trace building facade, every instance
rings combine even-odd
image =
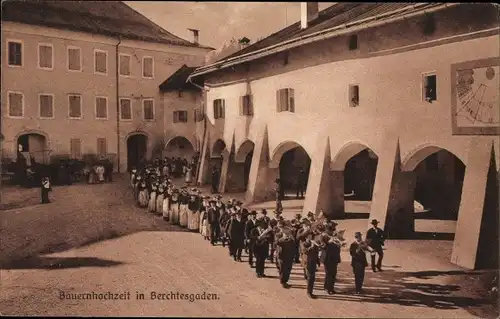
[[[174,96],[164,95],[158,86],[183,65],[198,66],[203,64],[205,56],[211,49],[179,38],[162,29],[121,2],[39,2],[30,4],[21,2],[10,2],[2,14],[2,132],[5,137],[2,147],[3,157],[15,158],[19,143],[39,161],[48,161],[49,157],[56,155],[67,155],[72,158],[81,158],[87,154],[114,154],[115,168],[122,171],[135,164],[143,157],[151,157],[153,153],[160,155],[166,141],[195,129],[194,121],[175,126],[169,119],[179,95]],[[188,138],[195,148],[195,138]],[[46,15],[37,15],[41,10]],[[89,14],[94,22],[89,22]]]
[[[229,191],[235,185],[246,190],[247,203],[274,199],[274,182],[277,177],[292,184],[301,180],[296,174],[302,167],[306,172],[306,191],[304,212],[324,210],[333,218],[344,218],[344,199],[351,190],[345,190],[348,165],[362,167],[371,178],[350,177],[354,182],[369,181],[352,193],[368,193],[371,200],[370,218],[377,218],[394,238],[407,238],[414,230],[414,198],[426,194],[416,191],[417,185],[429,183],[433,168],[448,178],[434,189],[442,195],[436,201],[450,200],[447,209],[455,209],[457,221],[452,261],[462,266],[472,268],[498,262],[484,246],[498,244],[498,169],[500,161],[499,136],[499,30],[498,10],[493,4],[361,4],[341,3],[319,12],[310,4],[304,7],[301,21],[225,59],[198,69],[190,78],[204,78],[208,129],[202,152],[202,172],[198,182],[209,182],[211,166],[220,165],[222,172],[220,191]],[[459,185],[454,191],[446,191],[453,185]],[[358,164],[352,164],[353,157],[358,157]]]

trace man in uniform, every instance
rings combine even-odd
[[[324,266],[325,272],[325,276],[324,287],[328,294],[334,294],[335,292],[334,287],[336,279],[337,271],[337,267],[341,260],[341,247],[338,242],[332,241],[332,237],[336,235],[335,233],[336,223],[332,221],[333,222],[328,223],[327,228],[324,234],[322,234],[322,238],[324,247],[321,256],[322,262]]]
[[[283,210],[282,203],[281,201],[284,199],[282,187],[280,179],[279,178],[275,180],[276,186],[275,185],[276,200],[276,206],[275,210],[277,211],[281,211]]]
[[[314,284],[315,280],[315,276],[318,264],[318,258],[319,248],[317,244],[317,239],[314,233],[311,228],[311,222],[306,218],[303,222],[303,229],[300,230],[298,234],[298,238],[300,242],[301,260],[304,271],[304,276],[307,281],[307,295],[313,299],[317,297],[313,293]]]
[[[257,212],[254,210],[252,210],[249,215],[249,219],[245,224],[245,238],[248,249],[249,260],[248,260],[250,267],[253,267],[253,258],[254,256],[253,245],[256,244],[251,241],[251,233],[253,229],[257,227],[257,223],[256,218]]]
[[[362,294],[362,288],[365,275],[365,269],[368,265],[366,257],[366,250],[370,251],[371,249],[362,239],[362,234],[359,232],[355,232],[355,241],[350,245],[351,264],[353,271],[355,279],[355,284],[356,294]]]
[[[50,203],[49,197],[49,193],[52,189],[50,183],[50,181],[48,177],[44,177],[42,178],[41,193],[41,203],[43,204]]]
[[[271,249],[269,259],[270,262],[274,262],[274,259],[276,247],[276,242],[274,241],[276,233],[278,230],[277,225],[278,227],[278,222],[280,219],[281,212],[279,211],[273,211],[274,215],[272,219],[270,220],[269,225],[272,228],[273,232],[272,240],[270,244],[271,245]],[[277,266],[278,268],[278,263]]]
[[[227,227],[231,217],[230,213],[232,209],[232,205],[227,204],[229,205],[226,205],[224,210],[221,210],[222,214],[220,215],[219,222],[221,229],[221,236],[222,246],[225,247],[228,240]],[[230,253],[231,255],[231,251],[230,249]]]
[[[241,212],[236,212],[235,217],[231,222],[228,228],[228,232],[230,240],[230,246],[232,251],[232,255],[235,261],[242,262],[241,258],[242,250],[244,246],[245,235],[244,230],[245,232],[245,225],[242,220],[242,216]]]
[[[288,282],[293,265],[294,258],[295,254],[295,241],[293,237],[293,233],[292,229],[286,229],[284,220],[280,220],[278,223],[278,229],[275,236],[275,242],[277,247],[276,251],[277,255],[278,271],[279,269],[280,281],[281,285],[285,288],[289,288]]]
[[[378,253],[378,260],[375,264],[375,254],[371,254],[371,267],[373,272],[382,271],[381,267],[382,265],[382,260],[384,255],[383,248],[385,240],[384,231],[380,228],[378,228],[378,222],[375,218],[371,221],[372,227],[367,232],[366,238],[369,246],[374,250],[377,255]]]
[[[301,219],[301,214],[296,214],[295,217],[296,218],[292,220],[292,227],[294,232],[295,244],[295,263],[300,263],[300,249],[299,251],[300,245],[298,238],[297,240],[297,235],[298,231],[302,228]]]
[[[266,230],[268,230],[268,224],[262,219],[260,219],[257,224],[257,227],[252,230],[251,235],[251,239],[254,244],[253,250],[256,258],[256,273],[258,278],[265,277],[264,270],[265,272],[265,260],[267,257],[269,252],[270,232]]]
[[[261,212],[262,217],[261,215],[261,217],[264,222],[268,225],[269,225],[270,219],[267,215],[267,211],[266,209],[262,209]]]
[[[297,182],[296,194],[296,198],[299,199],[303,199],[304,197],[305,188],[306,180],[306,176],[305,172],[303,168],[300,168],[300,169]]]
[[[210,241],[212,245],[216,244],[219,238],[220,230],[219,217],[220,219],[219,211],[216,206],[216,202],[211,200],[210,205],[210,206],[207,212],[207,219],[210,230]]]

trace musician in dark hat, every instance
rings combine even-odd
[[[384,255],[383,248],[385,240],[384,231],[378,227],[379,222],[375,219],[371,220],[372,227],[367,231],[366,238],[367,242],[372,249],[378,254],[378,259],[375,264],[375,254],[371,254],[371,267],[373,272],[382,271],[381,267],[382,265],[382,260]]]
[[[307,214],[307,219],[312,222],[316,221],[315,220],[314,215],[310,210]]]
[[[281,201],[284,199],[283,192],[283,188],[280,180],[279,178],[275,180],[276,186],[275,184],[276,202],[276,208],[275,206],[276,211],[281,211],[283,210],[282,203]]]
[[[306,174],[303,168],[301,166],[299,173],[297,182],[296,193],[296,198],[299,199],[303,199],[304,197],[305,188],[307,179]]]
[[[210,206],[207,211],[207,220],[209,228],[210,240],[211,244],[214,245],[216,244],[219,238],[220,230],[219,217],[220,219],[219,211],[216,206],[216,202],[214,201],[210,201]]]
[[[264,222],[265,221],[268,225],[270,221],[270,219],[267,215],[267,211],[266,209],[262,209],[261,211],[261,215],[263,216],[261,216]]]
[[[292,221],[292,225],[294,233],[295,243],[295,263],[300,263],[300,252],[299,248],[300,246],[298,238],[297,240],[297,235],[298,231],[302,228],[301,219],[301,214],[297,213]]]
[[[303,220],[303,229],[300,230],[298,234],[298,239],[300,243],[301,260],[304,271],[304,276],[307,281],[307,295],[311,298],[316,298],[313,292],[315,277],[318,265],[318,254],[320,249],[321,239],[317,233],[312,229],[310,220]]]
[[[334,287],[336,279],[337,271],[337,267],[341,260],[341,248],[343,244],[342,239],[344,238],[339,238],[335,232],[335,227],[338,225],[332,220],[327,226],[325,232],[321,235],[323,240],[324,246],[321,256],[321,260],[324,266],[325,272],[325,276],[324,287],[328,294],[334,294],[335,292]]]
[[[282,220],[278,222],[278,224],[275,239],[277,249],[276,249],[278,268],[280,277],[280,281],[281,285],[285,288],[289,288],[288,282],[293,265],[295,254],[295,239],[293,236],[293,229],[286,226],[284,221]]]
[[[219,218],[219,222],[221,230],[221,236],[222,246],[225,247],[227,242],[228,242],[228,236],[227,231],[229,224],[230,219],[231,221],[231,216],[230,214],[232,207],[231,205],[227,205],[226,204],[225,209],[221,210],[222,212]],[[230,251],[230,256],[231,254],[231,249]]]
[[[370,251],[372,249],[362,239],[362,235],[360,232],[356,232],[354,236],[356,240],[350,245],[351,265],[352,266],[355,279],[355,284],[356,294],[362,294],[362,288],[365,275],[365,269],[368,265],[366,257],[366,251]]]
[[[230,240],[230,247],[232,251],[232,255],[235,261],[242,262],[241,258],[242,250],[244,246],[245,234],[245,225],[242,220],[242,216],[241,212],[236,212],[235,217],[231,222],[228,228],[228,233]]]
[[[254,244],[253,249],[256,259],[256,273],[258,278],[266,277],[265,276],[264,272],[265,268],[265,260],[268,256],[269,250],[270,234],[270,230],[267,223],[261,218],[256,225],[258,226],[251,231],[251,240]]]
[[[276,248],[276,244],[274,240],[275,238],[275,234],[276,234],[279,217],[281,213],[278,211],[273,211],[274,215],[272,219],[270,219],[269,224],[271,228],[273,233],[272,235],[270,244],[271,248],[270,252],[269,259],[270,262],[274,262],[274,257]]]
[[[253,268],[253,260],[254,254],[253,250],[255,242],[252,242],[251,235],[252,230],[257,227],[257,222],[256,218],[257,212],[253,209],[249,214],[249,219],[245,224],[245,241],[248,248],[248,252],[249,258],[248,262],[251,268],[252,266]]]

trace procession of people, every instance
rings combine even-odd
[[[230,199],[224,203],[221,195],[204,196],[200,190],[189,186],[192,180],[191,167],[180,172],[172,159],[166,158],[164,160],[156,159],[153,163],[138,169],[132,169],[130,182],[136,204],[151,213],[161,216],[166,221],[198,233],[213,246],[220,243],[223,247],[227,246],[229,255],[236,262],[242,262],[243,250],[248,256],[248,265],[254,269],[258,278],[266,277],[265,270],[266,259],[274,263],[278,271],[281,285],[285,288],[291,288],[288,283],[294,263],[301,263],[304,278],[307,282],[307,295],[311,298],[316,298],[313,290],[318,268],[322,265],[325,271],[324,288],[328,294],[334,294],[338,265],[341,261],[341,249],[347,246],[344,236],[345,230],[337,230],[338,223],[329,219],[322,210],[317,217],[310,211],[305,218],[298,214],[291,221],[282,217],[281,190],[277,188],[277,208],[270,218],[265,208],[258,212],[244,208],[242,202]],[[370,252],[373,270],[382,271],[383,246],[385,238],[382,230],[377,227],[378,221],[372,220],[374,227],[367,232],[367,241],[363,241],[361,233],[355,233],[355,239],[348,249],[351,256],[351,264],[353,271],[356,294],[361,294],[365,271],[368,265],[366,254]],[[173,184],[172,177],[184,177],[185,185],[179,188]],[[377,264],[374,257],[377,252],[379,256]],[[195,165],[195,159],[190,163]]]

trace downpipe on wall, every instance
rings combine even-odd
[[[117,172],[120,173],[120,163],[121,165],[120,156],[120,109],[119,88],[119,44],[120,46],[122,40],[121,37],[118,37],[119,42],[117,43],[116,48],[116,115],[117,143]]]

